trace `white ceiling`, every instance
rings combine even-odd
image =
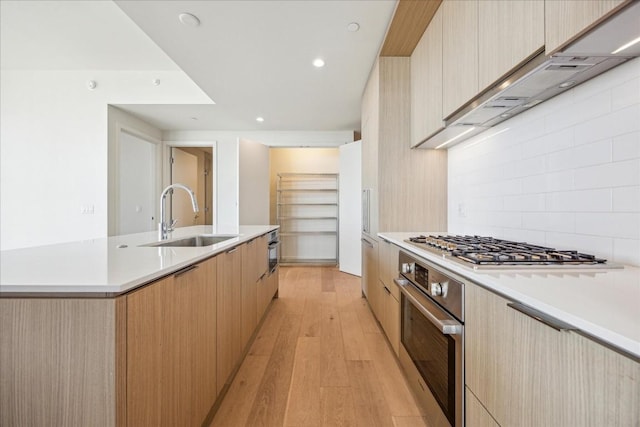
[[[2,1],[2,41],[1,59],[3,68],[22,69],[49,69],[170,70],[181,69],[217,104],[204,106],[144,105],[118,105],[163,129],[187,130],[299,130],[328,131],[360,129],[360,99],[370,70],[383,39],[395,7],[396,0],[347,0],[169,1],[162,0],[74,1]],[[195,28],[181,25],[177,14],[187,11],[199,17],[201,25]],[[320,69],[313,67],[311,61],[321,56],[327,65]],[[354,33],[347,30],[349,22],[359,22],[360,30]],[[256,123],[256,116],[263,116],[266,122]]]

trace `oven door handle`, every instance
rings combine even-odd
[[[406,288],[410,283],[408,280],[400,278],[394,278],[395,285],[398,285],[401,291],[410,302],[435,326],[439,329],[442,334],[447,335],[458,335],[462,334],[462,324],[454,320],[440,320],[424,307],[420,303]]]

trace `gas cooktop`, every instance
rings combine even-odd
[[[481,236],[435,235],[421,236],[411,237],[406,241],[416,246],[442,255],[476,269],[481,268],[533,268],[544,267],[617,268],[618,266],[607,263],[607,260],[573,250],[558,250],[553,248]]]

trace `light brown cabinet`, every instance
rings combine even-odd
[[[479,93],[478,74],[478,65],[479,49],[477,40],[478,32],[478,0],[459,1],[455,0],[444,0],[441,5],[442,13],[442,23],[443,59],[442,63],[443,85],[443,118],[447,118]]]
[[[242,326],[241,347],[244,348],[249,341],[258,323],[257,314],[257,299],[258,269],[258,247],[259,237],[248,242],[241,247],[242,253],[242,295],[241,302]],[[266,249],[264,255],[266,256]]]
[[[439,8],[436,12],[411,56],[411,146],[413,147],[419,144],[431,135],[444,128],[443,115],[443,75],[442,62],[443,58],[442,39],[442,8]]]
[[[216,398],[216,279],[217,258],[211,258],[131,293],[126,296],[126,424],[130,426],[143,425],[199,425],[203,422]]]
[[[378,267],[378,260],[377,243],[375,240],[362,237],[362,276],[361,280],[362,286],[362,291],[369,301],[371,305],[377,307],[378,297],[377,299]]]
[[[482,91],[507,74],[533,54],[542,50],[545,42],[544,9],[545,5],[543,1],[519,0],[483,0],[478,2],[478,44],[479,48],[478,61],[478,91]],[[554,3],[567,3],[556,1]]]
[[[254,274],[256,282],[262,274],[266,273],[269,267],[268,262],[268,234],[266,234],[261,236],[256,239],[255,255],[256,261],[256,268]]]
[[[565,46],[617,8],[629,2],[629,0],[573,0],[569,1],[545,0],[544,5],[545,40],[545,50],[548,55],[554,53]]]
[[[574,332],[556,330],[507,306],[508,300],[477,286],[465,286],[465,341],[466,385],[500,425],[579,425],[584,426],[619,425],[639,425],[640,411],[637,404],[640,399],[640,363],[624,356]]]
[[[375,313],[392,347],[397,355],[399,354],[400,332],[400,290],[393,280],[397,276],[399,248],[382,238],[378,245],[379,260],[379,292],[378,297],[380,300],[378,303],[379,313]]]
[[[261,320],[270,303],[278,291],[279,281],[279,267],[276,267],[276,270],[271,274],[268,272],[261,276],[257,283],[257,288],[258,292],[257,297],[257,317],[259,322]]]
[[[468,388],[465,388],[465,425],[468,427],[500,427]]]
[[[235,247],[217,256],[218,260],[217,279],[217,341],[217,392],[219,393],[228,381],[242,353],[242,252],[239,247]]]

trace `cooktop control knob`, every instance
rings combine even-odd
[[[402,273],[407,274],[413,273],[414,271],[414,264],[412,263],[402,263],[401,269]]]
[[[440,296],[445,297],[447,296],[448,286],[448,282],[439,283],[435,282],[433,282],[430,286],[430,292],[432,296]]]

